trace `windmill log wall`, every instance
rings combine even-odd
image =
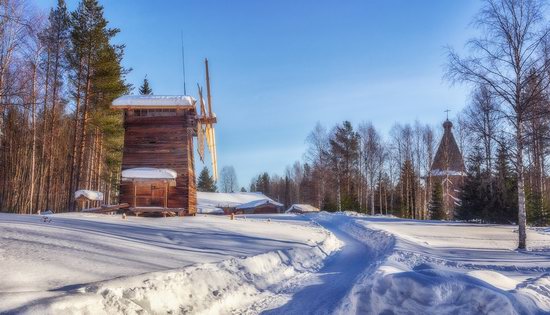
[[[137,116],[133,110],[126,110],[124,126],[125,130],[122,170],[140,167],[167,168],[177,172],[175,185],[160,181],[139,182],[125,181],[121,182],[119,202],[128,203],[132,207],[163,207],[159,200],[164,197],[164,190],[168,188],[167,201],[167,208],[182,209],[188,214],[196,214],[196,189],[193,156],[193,138],[196,126],[196,114],[194,110],[177,110],[169,116]],[[136,193],[136,198],[134,203],[134,188]]]

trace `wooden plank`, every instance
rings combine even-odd
[[[121,203],[123,204],[113,205],[103,205],[99,207],[95,208],[92,208],[82,209],[82,212],[92,212],[97,213],[108,212],[112,212],[120,209],[129,208],[129,204],[125,203]]]
[[[165,195],[164,204],[164,208],[167,208],[168,204],[168,195],[169,185],[167,181],[165,184],[166,185],[165,188]]]
[[[124,208],[129,208],[130,205],[127,203],[120,203],[122,204],[114,205],[102,205],[101,208],[102,209],[105,211],[109,211],[116,210]]]

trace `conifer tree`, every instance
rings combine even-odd
[[[354,184],[353,177],[357,170],[359,153],[359,135],[354,130],[352,125],[349,121],[345,121],[340,125],[336,126],[335,130],[329,141],[329,145],[330,149],[329,153],[333,171],[336,178],[337,200],[338,210],[353,210],[359,208],[356,191]]]
[[[484,194],[482,191],[483,182],[482,175],[482,170],[483,158],[480,147],[476,145],[468,159],[468,164],[467,175],[463,184],[459,198],[461,203],[457,210],[457,218],[461,220],[471,221],[476,219],[486,221],[487,218],[483,216],[487,205],[484,201]]]
[[[495,169],[495,177],[493,181],[493,192],[494,190],[492,209],[494,209],[494,217],[492,221],[496,223],[501,223],[508,224],[517,222],[517,177],[510,163],[511,157],[507,146],[504,141],[501,141],[497,149],[497,153]]]
[[[203,192],[216,192],[216,186],[215,182],[213,178],[210,174],[208,168],[205,166],[200,173],[198,180],[197,186],[197,190]]]
[[[418,188],[418,183],[416,174],[415,174],[413,165],[411,160],[407,159],[403,164],[401,168],[401,172],[399,180],[399,186],[401,187],[402,193],[400,203],[400,216],[406,218],[412,218],[413,213],[416,202],[416,192]]]
[[[446,219],[446,216],[444,208],[443,199],[443,192],[441,183],[434,183],[433,188],[431,200],[429,206],[432,221],[433,220],[442,220]]]
[[[327,194],[324,198],[320,209],[326,211],[332,212],[336,211],[338,206],[330,199],[328,195]]]
[[[146,75],[144,79],[142,84],[139,89],[139,93],[142,95],[152,95],[153,93]]]
[[[253,192],[258,191],[256,192],[261,192],[264,194],[269,195],[270,193],[270,178],[269,173],[265,172],[261,174],[260,174],[255,181],[251,184],[250,191]]]

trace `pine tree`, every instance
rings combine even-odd
[[[142,95],[152,95],[153,93],[146,75],[142,84],[139,89],[139,93]]]
[[[527,221],[531,224],[538,226],[542,226],[546,225],[546,218],[545,218],[543,206],[541,194],[528,183],[526,183],[525,191],[526,197]]]
[[[251,192],[255,191],[260,192],[268,196],[270,196],[270,177],[268,173],[264,172],[258,176],[253,186],[251,184],[251,188],[250,190]]]
[[[413,165],[411,160],[407,159],[403,164],[401,168],[400,178],[398,185],[402,190],[402,194],[400,202],[400,216],[406,218],[412,218],[413,213],[416,202],[416,192],[418,188],[418,184],[417,177],[414,171]]]
[[[328,195],[327,194],[324,198],[320,209],[326,211],[332,212],[336,211],[338,206],[330,199]]]
[[[509,154],[509,150],[505,143],[502,140],[497,150],[497,155],[495,169],[495,177],[493,180],[493,201],[492,208],[494,211],[492,221],[496,223],[503,223],[508,224],[517,222],[517,177],[510,163],[511,158]]]
[[[197,190],[203,192],[216,192],[216,186],[215,182],[213,178],[210,174],[208,168],[205,166],[200,173],[198,180],[197,186]]]
[[[344,121],[341,125],[337,126],[332,136],[329,141],[330,151],[329,153],[332,166],[332,170],[336,178],[337,196],[337,200],[338,210],[359,210],[359,204],[353,178],[357,171],[359,155],[359,135],[354,130],[352,124],[348,121]]]
[[[429,209],[431,216],[431,220],[442,220],[446,219],[446,216],[444,208],[443,199],[443,194],[442,185],[439,183],[434,183],[433,188],[431,200],[429,205]]]
[[[487,218],[483,215],[486,213],[487,203],[484,199],[486,197],[482,190],[483,184],[482,172],[483,158],[481,148],[477,146],[472,150],[472,154],[468,158],[468,164],[467,175],[461,190],[459,198],[461,202],[459,207],[457,209],[457,218],[461,220],[471,221],[472,220],[479,220],[486,221]]]

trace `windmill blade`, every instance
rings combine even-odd
[[[212,144],[213,149],[211,152],[212,159],[213,161],[212,162],[214,178],[217,182],[218,176],[217,158],[216,139],[215,134],[215,130],[213,126],[211,128],[212,137],[212,141],[213,145]]]
[[[205,111],[205,107],[204,100],[202,92],[202,88],[197,84],[199,96],[201,115],[200,114],[197,120],[197,142],[198,152],[200,160],[204,163],[204,158],[205,138],[205,129],[204,124],[201,118],[204,117]]]
[[[203,125],[199,120],[197,123],[197,136],[198,152],[200,160],[204,163],[204,154],[205,144],[204,146],[205,138],[204,129]]]
[[[206,137],[208,148],[210,154],[212,165],[213,176],[216,181],[218,177],[217,174],[217,159],[214,136],[215,136],[214,130],[212,126],[212,124],[206,124]]]
[[[213,145],[212,132],[212,128],[210,124],[206,124],[206,140],[209,152],[210,152],[211,158],[212,158]],[[212,161],[213,163],[213,158]]]
[[[201,108],[200,116],[205,117],[206,117],[206,113],[204,100],[202,91],[202,87],[201,86],[197,84],[199,96],[200,102],[200,110]]]
[[[207,100],[208,112],[205,111],[204,101],[202,94],[202,90],[199,86],[199,93],[201,101],[201,117],[205,130],[206,141],[210,154],[212,165],[213,176],[214,180],[218,181],[217,156],[215,137],[215,131],[213,125],[216,121],[215,115],[212,110],[212,105],[211,92],[209,70],[208,59],[205,58],[206,85],[207,90],[207,94],[206,96]]]

